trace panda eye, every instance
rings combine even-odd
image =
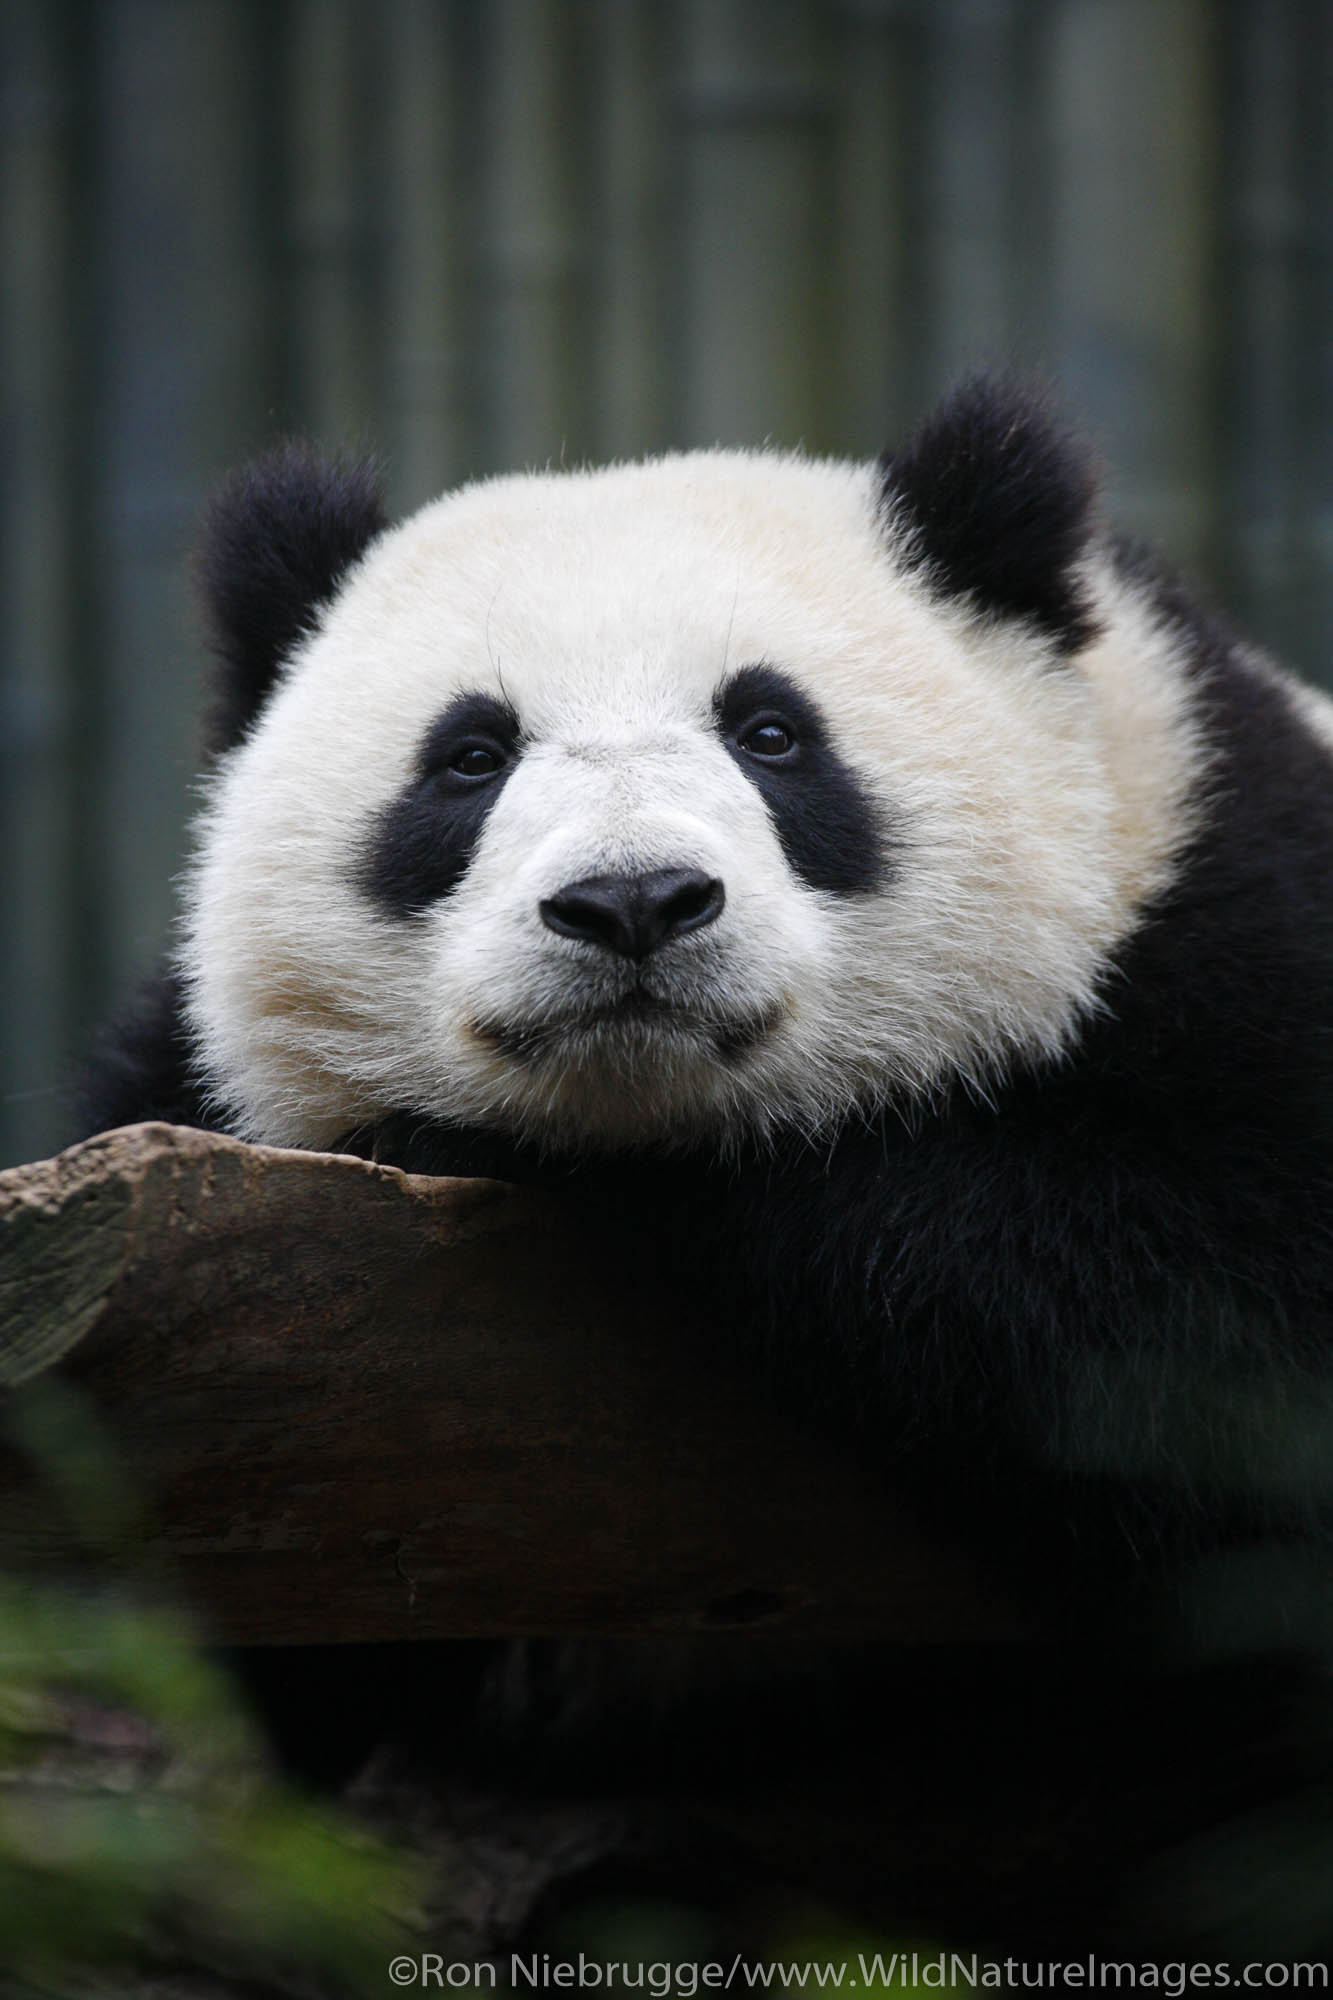
[[[797,749],[798,739],[794,728],[783,716],[761,715],[748,724],[738,735],[736,740],[740,748],[750,755],[772,761],[788,757]]]
[[[494,744],[475,741],[461,744],[451,752],[442,768],[449,775],[469,781],[485,780],[497,774],[507,761],[503,752]]]

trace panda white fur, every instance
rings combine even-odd
[[[209,782],[177,966],[103,1054],[89,1093],[90,1126],[163,1115],[282,1145],[357,1150],[415,1169],[558,1173],[661,1223],[779,1371],[843,1413],[908,1483],[1032,1584],[1104,1603],[1109,1576],[1179,1580],[1284,1544],[1318,1549],[1333,1482],[1333,708],[1248,649],[1098,519],[1089,460],[1034,394],[986,380],[962,388],[903,450],[866,465],[730,450],[475,483],[388,528],[370,471],[284,447],[232,483],[214,511],[201,571],[222,659]]]

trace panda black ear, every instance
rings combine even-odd
[[[1006,378],[980,377],[962,384],[925,423],[905,450],[885,452],[879,461],[884,503],[908,563],[923,570],[931,589],[946,597],[966,597],[980,610],[1028,620],[1072,655],[1096,634],[1087,592],[1078,567],[1090,539],[1097,480],[1092,456],[1056,417],[1041,391]]]
[[[387,524],[382,498],[381,471],[376,461],[325,457],[302,443],[288,440],[231,476],[213,501],[196,561],[197,578],[219,660],[212,707],[206,726],[206,748],[215,755],[235,744],[260,710],[294,644],[312,625],[317,609],[332,598],[347,571]]]

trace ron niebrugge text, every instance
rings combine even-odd
[[[758,1960],[737,1955],[729,1961],[605,1960],[583,1954],[563,1959],[544,1953],[510,1956],[507,1985],[515,1995],[542,1989],[640,1990],[655,2000],[690,2000],[701,1992],[773,1990],[908,1991],[1030,1990],[1155,1993],[1173,2000],[1197,1990],[1320,1992],[1330,1987],[1329,1965],[1324,1962],[1196,1962],[1142,1963],[1093,1957],[1068,1961],[996,1960],[969,1954],[909,1950],[857,1954],[830,1960]],[[500,1970],[493,1961],[451,1961],[434,1952],[395,1957],[388,1969],[393,1985],[459,1990],[499,1988]]]

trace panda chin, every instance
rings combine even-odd
[[[781,1002],[751,1014],[708,1016],[637,988],[615,999],[558,1016],[522,1022],[483,1020],[473,1024],[477,1038],[498,1054],[527,1068],[569,1062],[598,1067],[612,1074],[633,1073],[640,1065],[664,1059],[730,1063],[740,1060],[773,1032],[786,1010]]]

